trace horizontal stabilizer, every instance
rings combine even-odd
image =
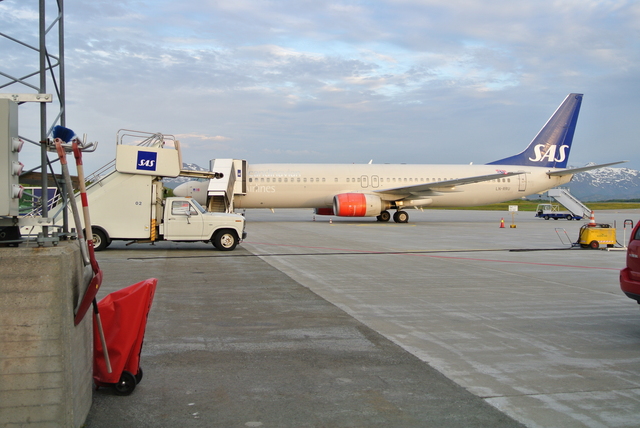
[[[578,168],[566,169],[558,171],[548,172],[547,174],[550,176],[563,176],[575,174],[581,172],[597,169],[627,162],[629,161],[620,161],[609,163],[589,166]]]

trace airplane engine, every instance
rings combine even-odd
[[[379,215],[386,207],[387,203],[383,202],[378,196],[374,195],[358,193],[345,193],[334,196],[333,203],[333,212],[338,216],[358,217],[375,216]]]

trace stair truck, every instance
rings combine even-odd
[[[173,139],[173,147],[165,148],[166,134],[153,134],[136,145],[123,145],[121,131],[116,149],[115,169],[102,177],[94,178],[88,177],[87,195],[91,218],[93,242],[96,251],[105,250],[113,240],[127,240],[133,243],[152,243],[158,241],[195,242],[195,241],[210,242],[220,251],[231,251],[246,237],[244,216],[233,213],[207,212],[197,201],[189,197],[164,197],[165,189],[161,181],[163,177],[176,177],[180,175],[198,175],[204,178],[218,178],[221,174],[181,171],[182,162],[179,142]],[[136,136],[140,133],[136,131],[126,131]]]
[[[540,218],[547,220],[552,219],[556,220],[561,219],[574,220],[578,220],[582,219],[582,216],[576,215],[568,212],[560,211],[559,205],[546,203],[544,204],[538,204],[536,209],[536,213],[535,217]]]

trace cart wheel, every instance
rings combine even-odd
[[[143,377],[143,371],[141,367],[140,366],[138,372],[135,376],[136,382],[136,384],[139,384],[141,381]]]
[[[599,247],[600,246],[598,241],[594,240],[590,242],[589,247],[593,249],[598,249]]]
[[[119,381],[114,385],[115,389],[115,394],[123,396],[130,395],[134,390],[136,386],[136,379],[134,375],[127,371],[123,371]]]

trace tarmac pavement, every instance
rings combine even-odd
[[[141,356],[144,378],[132,395],[121,398],[108,389],[97,390],[86,426],[327,427],[472,427],[635,426],[640,412],[640,314],[636,304],[620,292],[616,276],[624,263],[624,252],[572,249],[558,237],[576,238],[581,222],[533,220],[532,213],[516,213],[512,229],[510,213],[462,211],[410,211],[410,224],[379,223],[374,220],[316,217],[303,210],[247,211],[248,239],[232,252],[218,252],[206,244],[165,243],[127,246],[117,242],[97,256],[105,277],[98,297],[152,276],[159,279]],[[616,222],[621,243],[623,220],[640,218],[637,211],[598,214],[598,222]],[[501,216],[508,227],[499,230]]]

